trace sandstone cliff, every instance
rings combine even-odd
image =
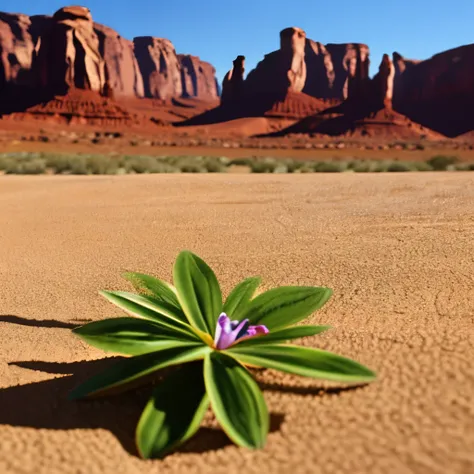
[[[305,58],[307,73],[307,80],[303,92],[311,96],[319,98],[340,98],[342,92],[337,92],[334,87],[335,77],[335,73],[333,61],[331,55],[325,46],[321,43],[306,38],[305,53]]]
[[[34,44],[30,32],[31,21],[28,16],[20,14],[9,14],[0,12],[0,89],[4,88],[7,84],[22,85],[30,84],[31,78],[30,74],[34,49]]]
[[[280,49],[269,54],[265,55],[264,59],[257,64],[256,68],[249,73],[245,85],[246,93],[253,96],[263,94],[267,95],[284,96],[288,91],[295,92],[302,92],[306,82],[307,72],[305,58],[306,34],[302,29],[294,27],[284,29],[280,33]]]
[[[0,13],[0,94],[8,85],[15,95],[15,99],[4,93],[2,110],[20,107],[24,93],[23,88],[28,85],[28,104],[34,103],[34,94],[39,101],[57,94],[65,94],[72,88],[91,91],[111,97],[146,97],[164,99],[183,96],[204,99],[216,99],[219,95],[219,88],[216,82],[214,67],[194,56],[182,55],[178,57],[172,44],[169,40],[147,37],[139,37],[133,42],[122,37],[113,29],[93,22],[90,10],[76,5],[59,9],[52,17],[40,15],[30,17],[19,14]]]
[[[244,90],[244,83],[245,61],[245,56],[239,55],[233,62],[233,68],[228,72],[224,78],[222,86],[221,104],[235,102],[243,98]]]
[[[352,96],[360,95],[368,83],[369,77],[369,67],[370,63],[369,56],[369,48],[366,44],[352,43],[347,44],[330,44],[326,45],[327,50],[331,56],[335,78],[333,85],[333,93],[332,97],[346,99]]]
[[[397,53],[393,54],[396,70],[394,92],[394,108],[414,120],[449,136],[456,136],[474,129],[474,43],[440,53],[424,61],[406,60]]]
[[[98,92],[102,92],[106,81],[105,76],[105,62],[100,53],[99,40],[95,32],[90,10],[84,7],[66,7],[57,11],[54,15],[49,29],[40,36],[36,67],[38,71],[40,86],[55,93],[64,93],[72,87]]]
[[[182,93],[183,97],[194,97],[202,99],[214,99],[218,98],[218,87],[215,68],[209,63],[201,60],[199,57],[180,54],[178,57],[181,69],[182,87]]]
[[[180,97],[183,92],[183,86],[181,80],[181,67],[174,46],[169,40],[165,39],[150,37],[136,37],[134,41],[135,54],[143,78],[145,95],[146,97],[162,99],[164,100],[174,97]]]
[[[143,79],[136,59],[134,53],[134,47],[133,42],[122,37],[114,30],[106,26],[95,23],[94,28],[99,40],[99,51],[105,63],[105,72],[106,82],[113,92],[114,97],[129,96],[144,97],[144,92]]]

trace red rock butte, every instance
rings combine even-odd
[[[317,133],[333,135],[382,133],[408,136],[453,137],[474,131],[474,43],[440,53],[426,60],[408,60],[398,53],[383,56],[378,72],[372,79],[369,75],[370,46],[359,43],[323,44],[308,38],[304,30],[295,26],[280,31],[280,48],[269,53],[245,76],[245,51],[234,59],[232,67],[224,77],[221,96],[214,66],[193,54],[177,52],[172,42],[165,38],[146,36],[127,39],[108,26],[95,23],[90,9],[79,6],[65,6],[51,16],[0,13],[0,114],[4,119],[36,117],[46,120],[61,120],[67,117],[68,123],[135,123],[144,126],[156,124],[205,125],[248,117],[269,117],[300,121],[288,127],[288,133]]]

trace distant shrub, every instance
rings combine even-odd
[[[222,163],[219,159],[215,158],[209,158],[204,161],[204,166],[208,172],[213,173],[218,173],[225,172],[226,170],[226,166],[222,164]]]
[[[347,168],[347,163],[343,162],[338,162],[333,161],[329,162],[319,162],[314,165],[314,170],[315,172],[326,173],[336,173],[345,171]]]
[[[112,175],[117,173],[119,167],[118,164],[118,160],[107,156],[99,155],[94,155],[86,158],[86,167],[89,174],[100,175]]]
[[[6,174],[36,175],[40,174],[44,174],[46,170],[46,160],[39,158],[24,158],[22,159],[11,159],[4,163],[4,170]]]
[[[190,163],[186,164],[183,164],[180,169],[181,169],[181,172],[186,173],[207,173],[208,171],[205,167],[197,163]]]
[[[426,162],[414,162],[412,165],[413,169],[416,171],[433,171],[433,167],[430,164]]]
[[[132,156],[124,158],[124,166],[127,171],[140,174],[149,172],[153,169],[156,164],[157,160],[155,158],[148,156]]]
[[[464,163],[456,165],[455,165],[454,169],[457,171],[474,171],[474,163]]]
[[[86,158],[81,156],[71,157],[69,164],[69,169],[63,173],[67,174],[80,175],[88,175],[89,173],[87,167]]]
[[[263,159],[257,159],[250,162],[250,166],[253,173],[273,173],[278,165],[277,161],[273,158],[265,158]]]
[[[359,173],[365,173],[372,172],[374,169],[376,165],[373,161],[355,161],[350,164],[349,168],[353,170],[354,172]]]
[[[249,158],[238,158],[236,159],[232,159],[229,164],[231,166],[246,166],[251,167],[251,165],[253,161]]]
[[[455,156],[437,155],[427,160],[427,164],[431,166],[433,170],[438,171],[443,171],[447,170],[448,166],[456,164],[458,162],[458,158]]]
[[[393,173],[399,173],[413,170],[409,163],[405,163],[394,161],[396,162],[390,163],[387,167],[387,171]]]

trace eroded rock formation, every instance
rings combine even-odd
[[[105,62],[100,53],[99,40],[95,32],[91,14],[88,8],[75,6],[60,9],[54,15],[49,29],[41,35],[38,41],[38,54],[36,66],[39,74],[39,81],[42,88],[48,89],[56,93],[64,93],[72,87],[93,91],[101,93],[106,82],[105,73]]]
[[[103,93],[107,96],[113,95],[114,97],[127,96],[144,97],[144,92],[143,79],[136,59],[134,53],[134,47],[133,42],[122,37],[114,30],[106,26],[95,23],[94,28],[99,40],[99,50],[101,55],[105,62],[105,70],[106,82]]]
[[[285,68],[288,67],[287,73],[288,83],[288,90],[294,92],[302,92],[306,81],[306,67],[305,56],[306,34],[301,28],[290,27],[280,32],[280,49]]]
[[[160,38],[148,37],[138,37],[134,39],[135,54],[143,78],[145,95],[147,97],[156,98],[165,100],[174,97],[182,96],[183,88],[181,80],[181,67],[174,47],[170,40]]]
[[[218,98],[218,86],[216,78],[216,70],[210,63],[203,61],[198,56],[184,55],[180,54],[178,57],[181,69],[182,89],[182,93],[183,97],[194,97],[202,99],[214,99]]]
[[[374,77],[371,82],[370,89],[372,111],[383,108],[391,109],[393,96],[395,72],[395,68],[390,58],[387,54],[384,54],[382,61],[379,67],[379,72]]]
[[[294,92],[302,92],[306,82],[307,72],[305,60],[306,34],[302,29],[294,27],[284,29],[280,33],[280,49],[269,54],[265,55],[264,59],[260,62],[254,70],[250,72],[246,80],[246,89],[249,95],[266,94],[274,94],[280,97],[289,91]]]
[[[28,16],[20,14],[0,13],[0,90],[4,88],[7,84],[22,85],[28,85],[31,81],[31,76],[30,74],[34,49],[34,44],[29,30],[32,22]]]
[[[352,43],[347,44],[330,44],[326,45],[327,50],[331,56],[335,74],[335,78],[333,86],[334,97],[345,99],[356,96],[360,96],[363,92],[369,80],[369,67],[370,63],[368,46],[364,44]]]
[[[413,120],[442,133],[449,136],[456,136],[474,129],[474,43],[440,53],[424,61],[407,60],[395,52],[394,57],[396,71],[393,103],[396,110],[408,116]]]
[[[228,72],[224,78],[222,86],[221,104],[234,102],[242,98],[244,93],[244,83],[245,61],[245,56],[239,55],[233,62],[233,68]]]
[[[321,98],[340,98],[335,92],[334,86],[335,76],[334,66],[331,55],[325,46],[321,43],[306,38],[305,53],[305,58],[307,74],[307,78],[303,92],[314,97]]]

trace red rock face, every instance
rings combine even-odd
[[[284,59],[284,65],[287,69],[288,87],[288,91],[297,92],[301,92],[305,85],[307,73],[305,58],[306,34],[301,28],[290,27],[280,32],[280,50]]]
[[[412,61],[406,60],[396,53],[394,59],[396,70],[394,92],[394,106],[396,110],[408,116],[413,120],[442,133],[449,136],[456,136],[474,129],[474,115],[472,111],[474,107],[474,43],[440,53],[425,61]]]
[[[370,63],[368,46],[363,44],[330,44],[326,45],[327,50],[331,56],[335,74],[335,80],[333,86],[334,97],[347,99],[348,98],[361,95],[369,80],[369,67]]]
[[[181,68],[182,92],[183,97],[194,97],[202,99],[215,99],[219,97],[217,81],[215,76],[216,72],[214,67],[209,63],[202,61],[199,57],[188,55],[178,55]]]
[[[174,46],[169,40],[165,39],[149,37],[136,37],[134,41],[135,55],[143,78],[145,95],[146,97],[162,99],[165,100],[174,97],[180,97],[183,92],[183,87],[181,81],[181,77],[180,64]]]
[[[40,36],[39,40],[37,62],[36,66],[38,70],[41,88],[46,88],[56,93],[64,93],[72,87],[98,92],[102,92],[105,84],[105,63],[100,53],[99,40],[94,30],[92,18],[89,9],[82,7],[65,7],[55,13],[52,19],[50,28]]]
[[[245,83],[246,92],[251,96],[262,94],[269,95],[273,94],[276,97],[283,97],[288,91],[295,92],[301,92],[305,86],[307,74],[305,59],[306,33],[300,28],[292,27],[281,31],[280,36],[280,49],[269,54],[265,55],[264,59],[257,64],[256,68],[249,73]]]
[[[115,97],[126,96],[144,97],[144,92],[143,79],[136,59],[134,53],[134,46],[132,42],[122,37],[114,30],[106,26],[95,23],[94,30],[98,37],[100,53],[105,62],[105,73],[107,85],[111,90],[107,95],[113,94]]]
[[[325,46],[321,43],[306,39],[305,52],[305,58],[307,73],[307,77],[303,92],[311,96],[319,98],[341,98],[335,92],[334,87],[335,73],[331,55]]]
[[[34,44],[29,30],[32,22],[28,16],[20,14],[14,14],[0,13],[0,90],[4,88],[7,84],[22,85],[29,85],[31,82],[31,76],[30,72],[31,68],[34,48]]]
[[[395,67],[387,54],[384,54],[382,61],[379,68],[379,72],[373,78],[370,85],[370,91],[372,106],[372,110],[378,110],[384,108],[391,109],[394,89]]]
[[[245,57],[240,55],[233,61],[233,67],[226,75],[223,81],[222,87],[221,104],[234,102],[243,98],[244,89]]]

